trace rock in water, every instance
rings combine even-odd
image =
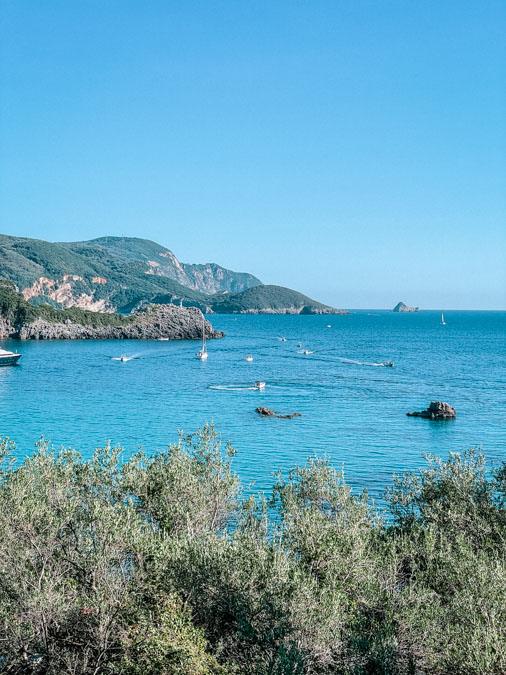
[[[271,416],[275,416],[278,418],[286,419],[290,419],[301,416],[301,414],[296,412],[289,414],[276,414],[276,412],[264,406],[260,406],[256,408],[256,412],[260,414],[262,417]]]
[[[393,312],[398,312],[402,313],[411,312],[418,312],[420,308],[416,307],[411,307],[406,305],[402,302],[400,302],[394,307]]]
[[[276,414],[276,412],[264,406],[260,406],[256,408],[256,412],[260,414],[260,415],[264,417],[267,416],[272,416]]]
[[[456,412],[454,408],[447,403],[438,401],[432,401],[428,408],[422,411],[407,413],[408,416],[422,417],[436,420],[437,419],[452,419],[456,417]]]

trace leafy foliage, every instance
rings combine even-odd
[[[11,458],[12,446],[6,439],[0,444],[0,659],[0,669],[13,673],[141,675],[256,673],[260,674],[501,673],[505,671],[506,506],[504,496],[506,465],[488,475],[483,455],[475,450],[443,460],[428,456],[426,469],[397,478],[387,496],[391,514],[380,514],[365,492],[357,496],[327,461],[314,459],[277,479],[270,498],[242,494],[240,482],[232,467],[233,448],[222,451],[214,427],[208,426],[161,453],[124,458],[119,448],[104,447],[85,463],[75,450],[54,450],[42,439],[35,454],[18,467]]]

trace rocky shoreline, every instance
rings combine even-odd
[[[91,339],[158,339],[163,338],[172,340],[187,339],[202,339],[203,313],[197,307],[181,307],[173,305],[152,305],[130,317],[125,317],[125,323],[118,325],[95,325],[66,320],[62,322],[54,322],[39,317],[32,321],[13,325],[4,317],[0,317],[0,337],[27,340],[68,340]],[[220,338],[224,336],[223,332],[215,330],[209,321],[204,320],[206,338]]]

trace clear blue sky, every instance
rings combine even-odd
[[[111,234],[148,237],[172,249],[183,262],[214,262],[258,275],[264,282],[289,286],[340,307],[391,307],[398,301],[434,308],[506,308],[506,15],[505,0],[305,0],[225,1],[201,0],[0,0],[0,135],[0,231],[51,240],[76,240]]]

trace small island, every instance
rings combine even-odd
[[[399,302],[393,309],[392,311],[395,312],[402,313],[413,312],[417,312],[419,311],[419,307],[414,307],[408,306],[402,302]]]

